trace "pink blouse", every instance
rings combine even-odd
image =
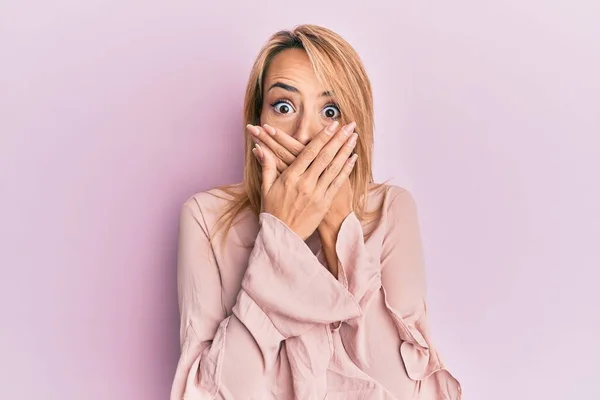
[[[337,280],[329,273],[317,231],[305,241],[272,214],[261,213],[258,219],[249,211],[237,217],[221,252],[221,236],[217,235],[210,244],[207,235],[212,231],[220,210],[227,200],[227,195],[215,189],[191,196],[181,210],[178,256],[178,293],[181,322],[180,328],[181,354],[171,391],[171,400],[238,399],[422,399],[461,399],[461,385],[447,370],[431,341],[427,323],[425,296],[425,274],[416,205],[411,194],[400,187],[388,185],[382,190],[368,196],[366,209],[372,209],[383,201],[382,218],[363,226],[353,212],[344,220],[336,242],[339,272]],[[371,233],[366,242],[362,233]]]

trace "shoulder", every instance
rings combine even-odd
[[[413,194],[406,188],[396,185],[384,183],[386,184],[372,184],[370,188],[371,197],[377,198],[378,201],[383,203],[383,207],[389,210],[392,207],[401,207],[412,206],[416,203]]]
[[[410,190],[401,186],[390,184],[384,184],[378,191],[379,194],[374,195],[374,196],[382,199],[374,201],[377,203],[382,205],[385,218],[395,220],[407,218],[409,216],[416,216],[417,212],[417,207],[415,198]]]
[[[193,218],[207,231],[215,224],[226,208],[236,196],[242,193],[244,189],[242,182],[235,184],[217,187],[192,194],[184,201],[181,207],[181,219],[188,219]]]
[[[408,189],[397,186],[391,186],[389,190],[389,200],[387,208],[387,225],[390,232],[409,232],[419,231],[419,215],[417,204],[413,195]]]
[[[234,199],[236,194],[239,194],[244,191],[242,182],[229,185],[212,188],[205,191],[198,192],[189,196],[183,203],[183,208],[195,210],[199,212],[206,213],[217,212]]]
[[[411,206],[415,204],[415,199],[412,193],[406,188],[394,185],[389,185],[389,193],[390,205],[395,204],[411,205]]]

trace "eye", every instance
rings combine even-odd
[[[338,107],[339,106],[333,105],[335,104],[331,104],[326,106],[323,110],[323,114],[326,118],[330,118],[335,119],[340,117],[341,113]]]
[[[271,106],[277,113],[282,114],[289,114],[295,111],[295,110],[290,102],[286,100],[279,100],[271,104]]]

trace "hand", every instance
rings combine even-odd
[[[250,125],[246,127],[247,132],[251,135],[254,141],[260,145],[263,151],[271,154],[276,160],[277,169],[278,173],[282,173],[296,158],[305,147],[304,145],[296,140],[290,135],[282,131],[265,124],[263,127]],[[349,178],[345,179],[342,187],[335,197],[330,208],[321,222],[317,229],[324,245],[335,246],[335,242],[338,233],[344,220],[353,210],[352,204],[353,196],[353,192]]]
[[[357,134],[352,134],[355,124],[351,123],[338,131],[338,123],[334,122],[331,126],[324,129],[306,146],[298,154],[286,168],[279,166],[283,171],[278,176],[278,157],[265,145],[252,150],[263,167],[262,199],[263,211],[271,213],[281,220],[305,240],[318,228],[326,215],[337,217],[341,210],[337,207],[330,211],[333,201],[347,181],[358,155],[348,158],[356,144]],[[322,228],[330,233],[335,225],[325,224]],[[279,150],[275,150],[289,161],[292,157]],[[350,193],[352,188],[345,188],[344,193]],[[292,150],[300,150],[299,146]],[[247,130],[254,130],[251,126]],[[286,141],[293,145],[291,140]]]

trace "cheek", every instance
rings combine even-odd
[[[269,119],[268,112],[268,108],[263,105],[263,106],[259,115],[259,120],[258,124],[261,125],[262,125],[269,122],[267,122]]]
[[[278,120],[277,115],[268,104],[264,103],[260,113],[259,124],[261,125],[268,124],[274,126],[273,124]]]
[[[296,114],[289,116],[282,117],[281,115],[277,114],[272,110],[263,108],[261,112],[260,119],[260,125],[267,124],[274,127],[279,130],[291,136],[294,134],[296,123]]]

